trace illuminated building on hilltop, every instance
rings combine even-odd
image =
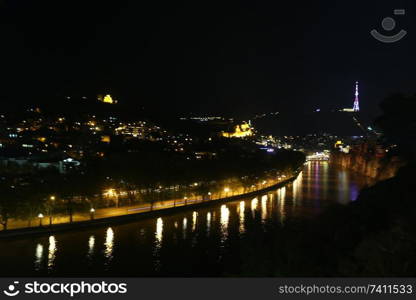
[[[243,122],[244,123],[235,126],[233,132],[222,132],[222,136],[224,137],[231,138],[233,137],[240,138],[251,136],[255,135],[254,134],[253,129],[251,126],[250,121],[249,123]]]
[[[102,102],[105,103],[112,104],[116,104],[117,102],[117,100],[114,100],[110,94],[108,94],[104,96],[102,95],[98,95],[97,99]]]

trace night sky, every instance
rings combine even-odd
[[[391,92],[416,93],[415,77],[416,67],[416,9],[414,1],[300,1],[265,1],[231,2],[193,1],[189,2],[171,1],[165,3],[157,1],[113,1],[112,5],[101,1],[56,1],[0,1],[0,11],[2,44],[0,48],[2,80],[0,97],[4,103],[35,103],[39,101],[62,101],[64,95],[79,96],[110,92],[122,102],[171,112],[222,113],[245,115],[259,112],[295,109],[328,109],[352,106],[355,80],[361,82],[361,106],[366,112],[377,113],[377,103]],[[409,34],[398,43],[384,44],[372,38],[369,33],[371,29],[378,29],[382,34],[381,19],[390,16],[398,22],[393,34],[404,28]],[[394,8],[406,8],[406,16],[393,16]]]

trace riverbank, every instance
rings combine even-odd
[[[297,178],[301,171],[297,171],[292,177],[253,191],[249,192],[221,198],[216,198],[206,199],[202,198],[188,199],[179,201],[173,200],[162,201],[154,206],[139,207],[137,206],[131,208],[127,207],[119,208],[125,211],[125,214],[99,218],[92,218],[89,220],[84,220],[48,225],[41,225],[42,223],[37,227],[31,227],[10,229],[0,232],[0,239],[5,238],[10,238],[29,235],[46,235],[56,232],[97,226],[101,226],[118,223],[125,223],[130,221],[157,217],[181,211],[198,208],[220,203],[238,200],[242,198],[254,196],[285,186]]]

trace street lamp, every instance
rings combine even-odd
[[[184,205],[187,205],[187,199],[188,199],[185,195],[184,199],[185,201]]]
[[[226,188],[224,188],[225,195],[227,198],[227,195],[230,190],[227,186]]]
[[[94,218],[95,210],[96,209],[92,208],[90,210],[90,217],[92,221]]]
[[[42,224],[42,220],[44,216],[42,213],[39,213],[38,215],[39,221],[39,225],[41,228]]]
[[[53,225],[52,224],[52,216],[53,204],[56,199],[57,198],[53,195],[51,195],[49,199],[51,200],[49,201],[53,203],[49,203],[49,226]]]

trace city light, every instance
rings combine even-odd
[[[109,197],[113,197],[117,195],[116,194],[115,190],[111,188],[112,189],[108,189],[105,193],[105,195]]]
[[[41,213],[38,214],[39,222],[39,226],[42,226],[42,220],[44,217],[45,216]]]

